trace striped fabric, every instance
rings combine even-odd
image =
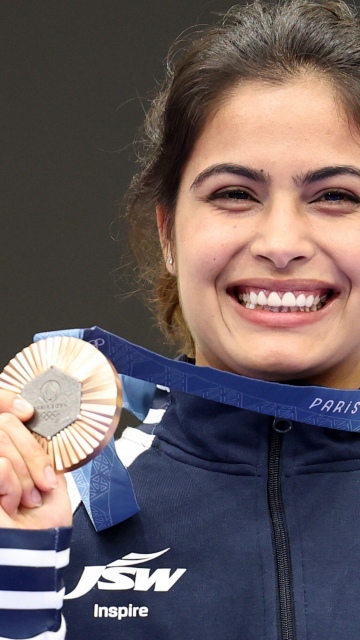
[[[62,570],[69,562],[69,551],[71,528],[64,528],[41,531],[5,529],[0,529],[0,640],[64,640],[66,631],[65,623],[61,615],[64,593],[62,578]],[[131,466],[134,460],[151,446],[154,437],[152,433],[155,426],[160,421],[169,402],[169,389],[147,384],[151,391],[152,407],[148,412],[143,425],[140,429],[127,428],[116,445],[117,452],[125,467]],[[65,474],[74,512],[81,499],[78,490],[71,474]],[[140,418],[140,408],[136,412],[133,406],[137,380],[132,387],[129,380],[127,386],[128,401],[128,409]]]
[[[71,532],[71,527],[47,530],[31,531],[13,529],[0,529],[0,640],[17,640],[26,638],[33,640],[63,640],[65,633],[65,626],[61,619],[61,611],[64,593],[62,578],[62,569],[69,563],[69,548]]]

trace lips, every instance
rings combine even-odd
[[[231,292],[232,296],[236,298],[240,304],[248,309],[258,309],[273,312],[289,313],[296,312],[304,312],[308,313],[318,311],[323,308],[328,301],[333,297],[334,293],[333,289],[323,287],[310,289],[297,288],[282,290],[279,288],[264,288],[243,285],[232,287]]]

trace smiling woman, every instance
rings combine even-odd
[[[359,640],[360,548],[360,478],[359,393],[323,388],[358,389],[360,385],[360,132],[360,22],[354,10],[341,1],[287,0],[233,8],[218,25],[181,43],[181,52],[169,61],[167,78],[147,117],[140,172],[133,179],[127,199],[127,215],[132,227],[134,249],[139,259],[148,298],[154,300],[160,324],[168,337],[178,343],[188,364],[176,363],[180,387],[185,390],[184,368],[195,378],[206,398],[221,397],[221,403],[158,387],[131,382],[136,414],[150,407],[144,423],[138,430],[128,428],[116,445],[117,454],[127,467],[141,512],[97,536],[87,518],[87,488],[101,516],[99,496],[127,502],[127,489],[110,482],[110,456],[95,461],[77,479],[83,502],[68,479],[75,508],[72,557],[66,576],[67,640],[90,638],[153,640],[240,640]],[[53,474],[48,458],[23,426],[32,409],[0,391],[0,609],[0,632],[5,639],[62,640],[64,636],[62,570],[67,563],[71,514],[64,481]],[[267,387],[266,402],[254,394],[245,405],[242,384]],[[309,401],[304,408],[289,399],[300,390]],[[319,421],[314,426],[313,410],[318,409]],[[243,380],[238,374],[265,381]],[[282,393],[283,405],[275,402]]]
[[[183,317],[194,340],[196,363],[269,380],[301,379],[307,382],[349,388],[358,386],[360,378],[360,334],[356,330],[360,307],[360,272],[357,259],[360,230],[360,161],[360,137],[338,104],[331,84],[312,74],[276,86],[258,82],[248,82],[233,89],[228,100],[209,117],[195,144],[183,173],[176,205],[173,238],[169,249],[175,262],[167,267],[170,273],[179,276],[177,282]],[[167,212],[160,206],[158,212],[161,229]]]
[[[258,2],[246,11],[231,10],[222,23],[207,31],[189,47],[189,52],[173,65],[170,58],[168,77],[148,116],[146,127],[148,140],[143,157],[143,171],[135,177],[129,200],[129,217],[135,230],[134,246],[143,269],[144,280],[156,289],[155,302],[159,318],[165,333],[181,345],[182,349],[194,356],[194,340],[184,319],[179,299],[177,280],[167,274],[156,245],[156,231],[154,227],[153,206],[160,203],[163,208],[164,235],[169,242],[173,232],[179,183],[183,170],[206,123],[211,121],[215,113],[233,97],[233,93],[249,83],[273,93],[275,89],[311,77],[313,81],[313,94],[309,97],[316,102],[317,86],[325,85],[332,95],[335,110],[338,106],[346,120],[359,124],[360,107],[359,40],[359,26],[346,5],[337,3],[291,3],[269,7]],[[305,167],[303,181],[319,179],[325,169],[332,171],[331,167],[317,167]],[[238,147],[244,144],[245,136],[241,121],[235,118],[233,131]],[[209,166],[199,173],[198,180],[202,181],[209,171],[218,173],[221,168]],[[267,172],[267,168],[242,167],[247,170],[257,171],[260,181]],[[265,94],[265,101],[262,105],[270,120],[271,116]],[[299,96],[298,111],[305,106],[304,96]],[[233,171],[244,162],[237,157]],[[296,114],[291,111],[294,120],[290,126],[296,127]],[[220,164],[230,164],[223,154]],[[357,172],[356,167],[350,166],[342,169]],[[280,134],[287,136],[286,123]],[[216,144],[221,145],[221,130]]]

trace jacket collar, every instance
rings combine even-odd
[[[169,455],[185,463],[219,472],[253,475],[267,468],[270,436],[273,432],[273,417],[245,410],[178,392],[162,393],[165,412],[162,419],[153,431],[157,437],[157,447]],[[282,471],[288,475],[309,472],[325,471],[330,464],[329,469],[344,470],[360,467],[360,434],[319,427],[292,421],[290,430],[282,436]]]

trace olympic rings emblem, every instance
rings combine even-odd
[[[41,419],[45,420],[45,421],[49,420],[53,420],[57,417],[58,413],[58,412],[47,411],[41,413]]]
[[[92,344],[98,349],[105,344],[105,340],[102,338],[95,338],[97,339],[90,340],[88,341]]]

